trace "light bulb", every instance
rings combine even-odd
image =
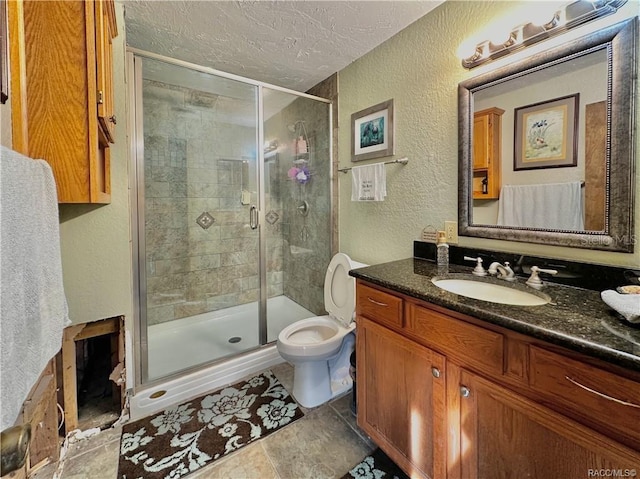
[[[527,9],[526,16],[531,23],[536,26],[542,26],[553,22],[559,9],[563,12],[563,17],[566,4],[566,0],[560,1],[532,2],[531,7]]]
[[[496,46],[500,46],[505,44],[510,41],[511,35],[511,31],[506,29],[495,29],[492,33],[490,39],[491,43]]]
[[[479,49],[480,57],[483,58],[487,58],[490,56],[491,52],[489,41],[487,41],[479,45]]]
[[[466,41],[462,43],[458,49],[458,57],[461,59],[466,59],[474,56],[477,50],[477,44],[470,40],[466,40]]]

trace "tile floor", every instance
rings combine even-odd
[[[340,478],[376,447],[358,427],[350,409],[351,398],[348,394],[319,407],[311,409],[303,409],[305,416],[292,424],[225,457],[187,477],[191,479],[319,479]],[[121,426],[103,431],[97,435],[74,444],[61,462],[47,465],[32,475],[33,479],[50,479],[54,477],[61,479],[116,479]],[[291,391],[293,380],[293,368],[287,363],[270,368],[287,390]]]

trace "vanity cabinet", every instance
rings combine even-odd
[[[593,359],[454,311],[450,310],[358,280],[356,293],[358,425],[402,468],[413,477],[433,478],[548,477],[588,477],[588,470],[638,470],[640,463],[640,375],[607,367]]]
[[[504,110],[495,107],[474,113],[473,136],[473,199],[499,199],[501,184],[501,118]]]
[[[427,348],[421,346],[365,318],[361,318],[358,323],[358,367],[363,374],[358,376],[358,420],[361,426],[377,444],[381,446],[393,460],[409,474],[424,477],[445,477],[446,424],[444,415],[445,395],[445,360],[443,356]]]
[[[466,479],[481,479],[495,477],[568,478],[589,477],[588,470],[631,470],[638,466],[638,456],[597,433],[539,404],[466,370],[454,371],[455,365],[448,372],[449,377],[460,377],[452,393],[459,395],[458,421],[460,434],[459,465],[453,462],[450,477],[458,477]]]
[[[15,150],[33,158],[45,159],[52,167],[57,187],[59,203],[110,203],[110,155],[109,144],[114,141],[113,128],[115,117],[113,113],[112,56],[112,40],[117,34],[114,0],[61,1],[16,0],[8,2],[11,74],[12,118],[12,143]]]

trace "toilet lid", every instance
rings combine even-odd
[[[355,310],[355,279],[348,275],[350,269],[353,267],[350,259],[346,254],[338,253],[332,259],[327,269],[324,290],[325,308],[330,316],[347,326],[353,321],[353,317]]]

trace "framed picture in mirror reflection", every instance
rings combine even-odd
[[[514,111],[514,171],[522,170],[563,167],[577,167],[578,114],[579,108],[579,92],[571,95],[553,99],[517,108]]]

